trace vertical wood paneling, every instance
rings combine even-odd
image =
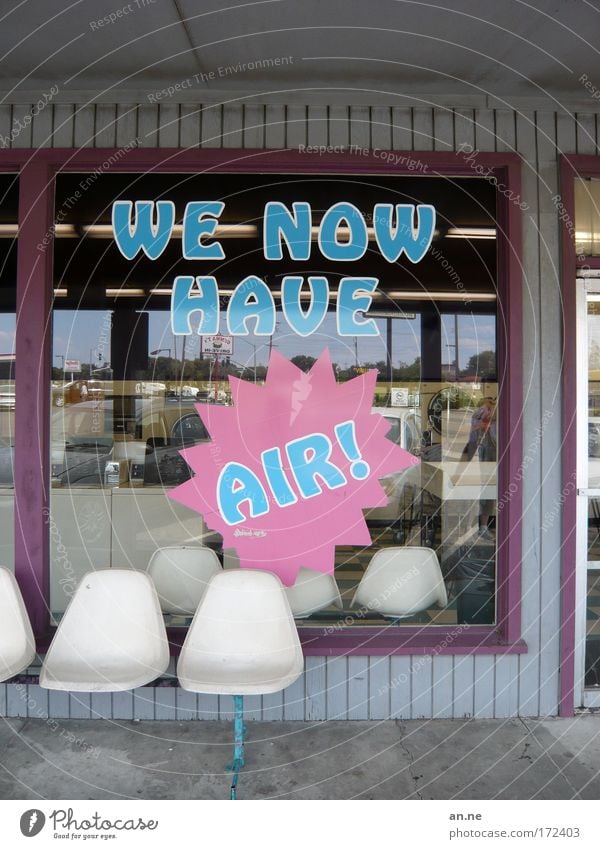
[[[197,719],[197,694],[178,688],[176,690],[176,720],[192,720]]]
[[[207,148],[220,148],[222,145],[222,108],[219,104],[214,106],[203,106],[201,116],[201,146]]]
[[[559,113],[557,116],[556,126],[557,136],[557,154],[574,154],[577,150],[577,139],[575,118],[571,114]]]
[[[389,718],[390,714],[390,657],[369,657],[369,719],[380,720]]]
[[[327,663],[326,717],[328,720],[337,719],[345,719],[347,714],[348,704],[348,682],[347,657],[329,657]]]
[[[453,660],[452,656],[440,656],[433,658],[433,718],[452,718],[453,714]]]
[[[285,106],[278,104],[269,104],[265,109],[265,147],[275,150],[286,147],[285,134]]]
[[[32,141],[32,114],[31,116],[32,105],[15,104],[12,109],[12,123],[11,128],[14,132],[14,136],[11,146],[14,148],[26,148],[31,147]]]
[[[308,141],[307,124],[307,107],[296,105],[288,105],[287,110],[286,139],[286,147],[293,149],[297,148],[301,145],[307,145]]]
[[[162,719],[174,719],[176,714],[175,701],[175,688],[171,687],[158,687],[154,689],[156,702],[155,707],[155,717],[157,720]]]
[[[388,150],[392,149],[392,127],[391,108],[387,107],[373,107],[371,111],[371,142],[374,149]]]
[[[133,719],[133,695],[132,691],[128,691],[124,692],[117,692],[112,694],[112,714],[113,718],[118,719],[129,720]],[[169,717],[174,719],[174,716]]]
[[[262,697],[259,695],[248,695],[244,697],[244,720],[252,720],[259,721],[262,717]]]
[[[180,108],[180,146],[186,149],[199,146],[200,142],[201,122],[201,110],[199,106],[194,104],[182,104]]]
[[[17,717],[25,717],[28,715],[27,694],[26,686],[20,685],[8,684],[6,694],[6,711],[8,716]]]
[[[434,131],[433,122],[433,109],[428,107],[417,107],[413,109],[413,146],[414,150],[429,151],[433,150]]]
[[[138,119],[137,128],[139,142],[139,146],[143,148],[153,148],[158,146],[158,105],[147,105],[143,104],[138,107]]]
[[[137,106],[133,104],[119,104],[117,107],[116,124],[116,144],[118,148],[124,147],[126,145],[131,145],[137,137]]]
[[[496,658],[495,680],[494,717],[499,718],[510,717],[518,714],[519,702],[519,682],[518,657],[514,656]]]
[[[366,149],[371,146],[370,137],[370,111],[368,107],[360,106],[350,107],[350,144],[355,145],[362,149]]]
[[[266,721],[274,721],[283,719],[284,696],[283,692],[276,692],[278,693],[267,694],[262,697],[262,719]]]
[[[576,117],[577,149],[577,154],[586,154],[593,155],[597,153],[596,140],[596,118],[594,114],[578,113]]]
[[[94,106],[85,106],[77,105],[74,116],[74,145],[77,147],[94,147],[95,114],[95,110]]]
[[[347,148],[350,142],[349,108],[345,106],[331,106],[329,110],[329,137],[331,145]]]
[[[57,718],[69,718],[69,694],[62,691],[56,691],[50,690],[49,695],[48,708],[50,716]],[[112,702],[111,704],[111,716],[112,714]]]
[[[32,131],[32,145],[36,148],[46,148],[53,146],[53,132],[54,110],[50,104],[34,117]],[[0,138],[3,134],[2,130],[0,127]]]
[[[307,118],[308,144],[312,146],[327,146],[328,142],[328,112],[326,106],[309,106]]]
[[[95,146],[111,148],[116,146],[116,106],[101,104],[96,104],[95,132]]]
[[[71,719],[89,719],[91,716],[91,698],[90,693],[76,692],[78,693],[71,693],[70,696],[69,715]]]
[[[267,105],[265,108],[265,147],[269,149],[283,149],[286,145],[285,110],[285,105]]]
[[[304,674],[291,685],[284,690],[284,720],[303,720],[305,717],[305,691]]]
[[[7,684],[0,684],[0,716],[11,716],[7,711]]]
[[[12,123],[12,106],[8,105],[0,105],[0,149],[11,147],[10,135]],[[51,108],[45,110],[50,117],[50,124],[51,122]]]
[[[326,720],[326,659],[321,657],[306,657],[306,664],[305,678],[306,682],[306,699],[305,714],[307,720]]]
[[[516,131],[515,114],[512,110],[496,110],[495,121],[496,147],[496,152],[514,152],[515,148],[515,135]]]
[[[222,146],[225,148],[243,148],[243,106],[240,104],[225,104],[223,107],[223,113]]]
[[[155,693],[155,688],[149,687],[141,687],[133,690],[133,718],[139,720],[153,720],[155,717],[155,703],[154,699]]]
[[[468,718],[473,716],[474,710],[474,657],[471,655],[455,655],[454,660],[453,687],[454,687],[453,710],[454,718]]]
[[[234,715],[233,697],[229,695],[218,695],[219,707],[219,718],[229,721],[233,721]]]
[[[433,669],[433,658],[430,656],[413,656],[411,659],[412,685],[411,718],[415,719],[431,717],[432,713],[433,679],[432,673]]]
[[[434,148],[435,150],[448,152],[454,150],[454,116],[451,109],[435,109],[433,113],[434,129]]]
[[[91,693],[91,703],[90,714],[92,719],[111,718],[112,714],[112,699],[110,693]]]
[[[495,114],[493,110],[489,109],[475,109],[475,148],[481,151],[495,151]]]
[[[467,109],[456,109],[454,116],[454,133],[456,149],[459,150],[462,145],[468,145],[473,148],[475,147],[475,127],[473,110]]]
[[[393,149],[409,151],[413,149],[413,138],[412,109],[405,107],[393,107],[392,112],[392,143]]]
[[[37,685],[31,684],[27,686],[27,704],[28,716],[38,719],[48,719],[48,703],[49,691]]]
[[[244,121],[243,134],[243,147],[253,149],[265,148],[265,128],[264,124],[265,118],[265,111],[263,105],[253,104],[244,105],[244,110],[243,117]]]
[[[180,112],[178,104],[169,104],[165,103],[159,105],[158,114],[159,125],[158,130],[158,147],[174,148],[179,146],[179,122]]]
[[[53,147],[73,148],[74,144],[74,106],[71,104],[58,104],[54,106],[53,137]]]
[[[411,663],[411,658],[407,656],[393,656],[390,660],[390,704],[391,718],[396,719],[409,719],[411,714],[412,690],[412,683],[410,667]]]
[[[197,694],[197,701],[198,717],[201,719],[213,720],[218,718],[219,713],[218,696],[211,694]]]
[[[360,720],[364,719],[368,719],[369,681],[369,658],[360,656],[350,656],[348,660],[348,719]]]
[[[474,717],[479,718],[492,718],[494,714],[495,662],[493,656],[477,655],[474,660]]]

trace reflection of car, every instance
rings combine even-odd
[[[104,394],[104,389],[101,381],[80,379],[66,384],[59,387],[53,385],[52,392],[52,400],[53,406],[61,407],[67,404],[74,404],[91,400],[102,398]]]
[[[107,462],[124,458],[143,466],[144,484],[172,486],[189,478],[191,474],[189,468],[179,453],[180,449],[208,439],[208,434],[195,410],[193,398],[167,404],[161,398],[139,400],[135,401],[135,439],[125,442],[115,442],[113,436],[113,399],[85,401],[54,411],[51,424],[51,467],[53,482],[68,486],[99,486],[103,484]],[[13,446],[0,444],[0,484],[13,485]]]
[[[15,410],[15,383],[11,384],[0,385],[0,410]]]
[[[405,488],[414,487],[420,482],[419,466],[401,472],[387,476],[380,481],[388,497],[388,504],[383,507],[373,508],[365,511],[365,518],[369,524],[389,526],[398,521],[409,505],[404,503],[410,499],[410,494]],[[393,442],[416,456],[420,456],[421,448],[421,419],[419,410],[414,408],[374,407],[371,412],[381,414],[391,426],[386,438]]]

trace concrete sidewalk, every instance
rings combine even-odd
[[[248,722],[247,765],[240,776],[239,799],[419,799],[597,799],[600,795],[600,715],[583,715],[571,720],[443,720],[364,722]],[[223,771],[232,751],[231,723],[203,721],[194,722],[0,719],[0,799],[46,798],[51,799],[227,799],[230,776]]]

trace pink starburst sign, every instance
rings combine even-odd
[[[370,412],[377,374],[375,369],[344,383],[337,384],[327,349],[306,374],[277,352],[272,352],[264,386],[229,377],[233,406],[196,404],[196,408],[211,437],[211,441],[180,451],[196,475],[170,492],[168,496],[202,515],[208,527],[223,535],[223,547],[236,549],[242,567],[268,570],[278,575],[286,586],[293,585],[300,567],[333,574],[335,545],[368,545],[372,544],[362,509],[386,505],[388,499],[378,479],[419,463],[413,455],[385,438],[390,426],[381,415]]]

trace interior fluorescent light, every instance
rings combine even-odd
[[[258,226],[251,224],[218,224],[214,234],[209,238],[256,238],[258,234]],[[91,238],[112,239],[114,235],[112,224],[93,224],[91,225],[82,225],[81,230],[85,235]],[[55,229],[56,235],[60,237],[76,237],[78,234],[75,226],[70,224],[58,224]],[[182,238],[183,228],[181,223],[173,226],[171,233],[172,238]]]
[[[470,292],[462,291],[453,292],[443,291],[394,291],[387,293],[388,297],[410,300],[422,300],[457,301],[468,301],[491,302],[496,301],[497,297],[495,293]]]
[[[65,288],[57,288],[55,289],[54,290],[54,297],[67,297],[68,295],[68,290]]]
[[[454,227],[448,229],[446,236],[448,238],[483,239],[496,239],[496,228],[492,227]]]
[[[145,296],[146,292],[143,288],[133,288],[127,289],[124,288],[120,289],[106,289],[105,293],[107,297],[141,297]]]
[[[18,235],[18,224],[14,223],[2,223],[0,226],[0,238],[13,238]]]

